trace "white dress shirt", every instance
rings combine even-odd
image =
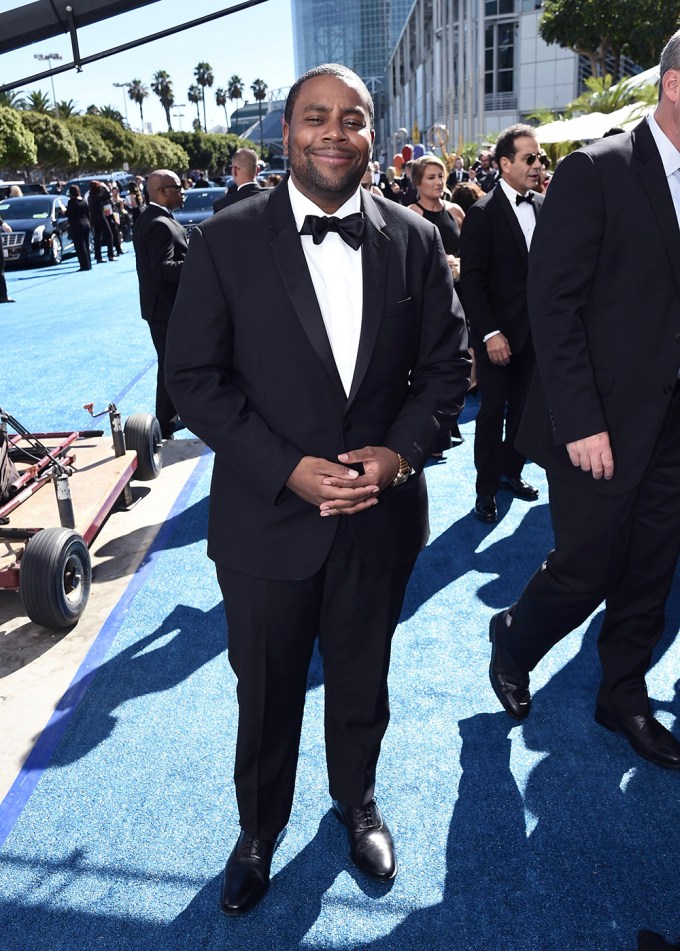
[[[363,277],[361,248],[354,250],[335,232],[328,232],[321,244],[314,245],[312,235],[302,235],[300,239],[335,361],[345,392],[349,395],[355,368],[362,323],[363,303]],[[291,205],[298,233],[308,214],[331,217],[298,190],[290,177],[288,184]],[[333,217],[342,218],[361,211],[360,189],[334,213]]]
[[[648,121],[649,127],[660,155],[669,186],[679,226],[680,228],[680,152],[676,148],[657,123],[653,115],[648,115]]]

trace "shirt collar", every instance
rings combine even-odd
[[[298,233],[303,225],[306,216],[310,214],[320,216],[327,216],[327,213],[320,208],[298,190],[294,184],[290,176],[288,182],[289,196]],[[334,217],[341,218],[361,211],[360,186],[355,193],[334,213]]]
[[[660,155],[666,176],[668,177],[680,168],[680,153],[663,131],[651,113],[648,117],[649,127]]]
[[[502,176],[499,180],[501,188],[513,207],[516,206],[516,198],[522,195],[518,191],[511,187]]]

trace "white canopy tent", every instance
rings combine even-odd
[[[589,113],[570,119],[556,121],[537,127],[536,132],[540,144],[550,144],[564,142],[573,142],[590,141],[600,138],[610,129],[614,127],[629,128],[638,123],[650,109],[645,103],[632,103],[612,113]]]

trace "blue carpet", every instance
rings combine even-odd
[[[225,919],[217,909],[221,868],[237,834],[237,814],[230,780],[236,723],[234,679],[225,656],[226,634],[219,592],[204,550],[211,457],[203,457],[123,601],[103,627],[94,672],[85,665],[43,736],[34,764],[40,782],[18,817],[10,796],[0,808],[8,833],[1,851],[0,944],[2,951],[96,949],[251,951],[306,949],[369,951],[634,951],[640,927],[677,937],[680,797],[677,776],[641,761],[621,740],[593,724],[592,715],[598,680],[597,615],[557,647],[535,673],[535,709],[525,725],[514,725],[501,710],[487,682],[489,616],[514,599],[551,544],[543,474],[531,466],[528,476],[543,492],[534,506],[499,495],[502,519],[486,527],[469,515],[473,497],[472,440],[476,402],[471,400],[463,419],[464,444],[428,468],[433,535],[413,574],[394,648],[391,683],[392,721],[381,756],[378,795],[398,844],[401,871],[391,888],[370,884],[352,869],[343,830],[329,812],[322,741],[323,690],[317,656],[310,673],[295,806],[288,834],[275,857],[271,893],[246,919]],[[0,404],[31,426],[86,425],[78,406],[93,399],[103,404],[121,393],[125,415],[153,406],[153,349],[138,311],[133,255],[78,275],[68,263],[56,269],[9,273],[12,319],[0,308],[6,365],[13,370],[0,395]],[[678,715],[680,587],[676,582],[668,607],[668,630],[649,680],[656,709],[669,727]]]

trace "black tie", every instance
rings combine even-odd
[[[516,205],[520,205],[521,203],[526,202],[533,205],[534,197],[534,193],[530,191],[523,195],[516,195]]]
[[[334,217],[307,215],[300,231],[300,235],[312,235],[314,244],[318,245],[323,241],[329,231],[335,231],[352,249],[357,250],[362,244],[364,233],[365,221],[363,213],[356,213],[341,219]]]

